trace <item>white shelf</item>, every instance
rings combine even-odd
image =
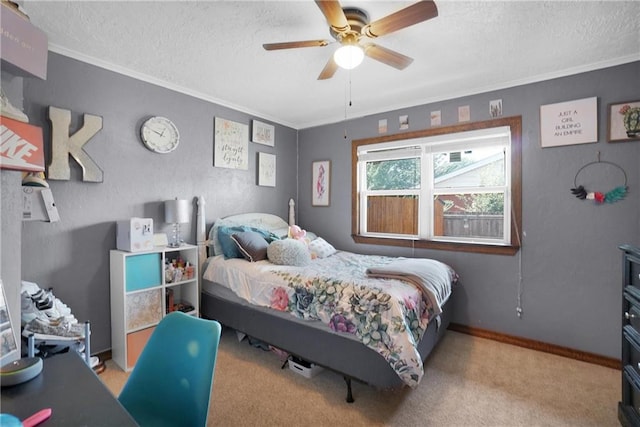
[[[149,336],[161,319],[176,308],[180,303],[193,307],[187,314],[199,317],[198,254],[197,246],[185,245],[179,247],[160,247],[153,250],[141,252],[130,252],[115,250],[110,250],[110,271],[111,327],[112,357],[115,363],[126,371],[131,371]],[[174,261],[183,276],[190,273],[190,277],[174,282],[168,275],[165,266]],[[172,294],[172,307],[168,305]],[[191,268],[187,269],[187,262]]]

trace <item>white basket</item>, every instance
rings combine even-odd
[[[322,367],[306,361],[289,359],[288,363],[289,369],[309,379],[314,377],[325,369]]]

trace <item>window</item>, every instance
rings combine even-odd
[[[519,246],[519,234],[521,174],[521,118],[515,117],[362,140],[353,141],[353,179],[352,198],[354,210],[352,217],[353,236],[356,242],[504,254],[515,254]]]

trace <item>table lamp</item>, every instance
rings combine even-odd
[[[165,222],[173,225],[173,234],[168,246],[171,247],[177,247],[181,246],[183,242],[180,235],[180,224],[189,223],[189,200],[178,200],[177,198],[173,200],[168,200],[164,202],[165,216]]]

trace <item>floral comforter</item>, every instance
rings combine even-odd
[[[241,259],[224,259],[223,255],[211,258],[203,275],[205,279],[221,284],[229,288],[242,298],[254,304],[288,312],[299,318],[324,322],[335,332],[353,334],[365,345],[382,355],[403,381],[411,387],[417,386],[423,375],[422,361],[417,349],[417,344],[422,337],[429,321],[433,316],[434,308],[416,287],[405,281],[390,279],[371,278],[366,275],[367,268],[384,266],[399,258],[363,255],[340,251],[330,257],[314,260],[305,267],[281,266],[265,261],[251,263]],[[447,281],[452,284],[456,276],[453,269],[446,267]]]

